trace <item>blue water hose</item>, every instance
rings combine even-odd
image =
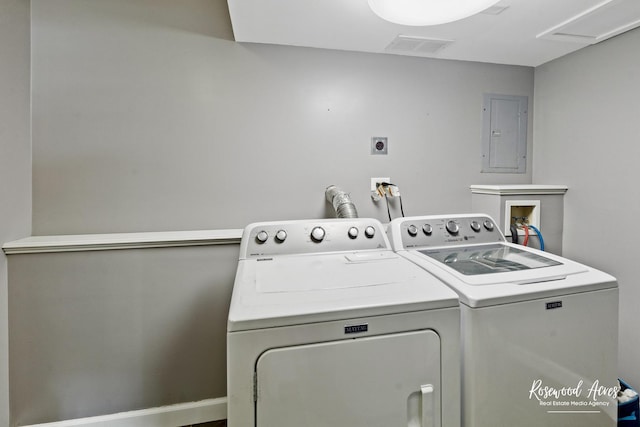
[[[542,235],[539,229],[536,227],[532,225],[529,225],[529,228],[533,230],[537,235],[539,239],[540,245],[540,250],[542,251],[546,250],[544,248],[544,240]]]

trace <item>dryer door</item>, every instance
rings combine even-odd
[[[411,427],[441,427],[440,346],[439,336],[431,330],[411,332],[273,349],[266,351],[257,362],[256,427],[325,427],[329,426],[372,427],[406,426]]]

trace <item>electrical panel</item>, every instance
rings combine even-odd
[[[526,173],[527,145],[526,143],[528,120],[528,97],[524,96],[499,95],[494,94],[485,94],[483,105],[482,156],[482,173]]]

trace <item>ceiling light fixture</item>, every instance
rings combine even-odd
[[[374,13],[383,19],[397,24],[413,26],[425,26],[442,24],[451,22],[465,18],[480,12],[496,4],[500,0],[368,0],[369,7],[373,10]]]

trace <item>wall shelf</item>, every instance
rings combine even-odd
[[[67,252],[126,249],[191,246],[234,244],[239,244],[243,229],[225,229],[223,230],[170,231],[164,232],[116,233],[104,234],[66,235],[40,236],[34,236],[6,243],[1,247],[6,255],[36,253]]]
[[[534,184],[526,184],[524,185],[471,185],[470,188],[473,194],[511,195],[542,195],[565,194],[569,188],[565,185],[556,185]]]

